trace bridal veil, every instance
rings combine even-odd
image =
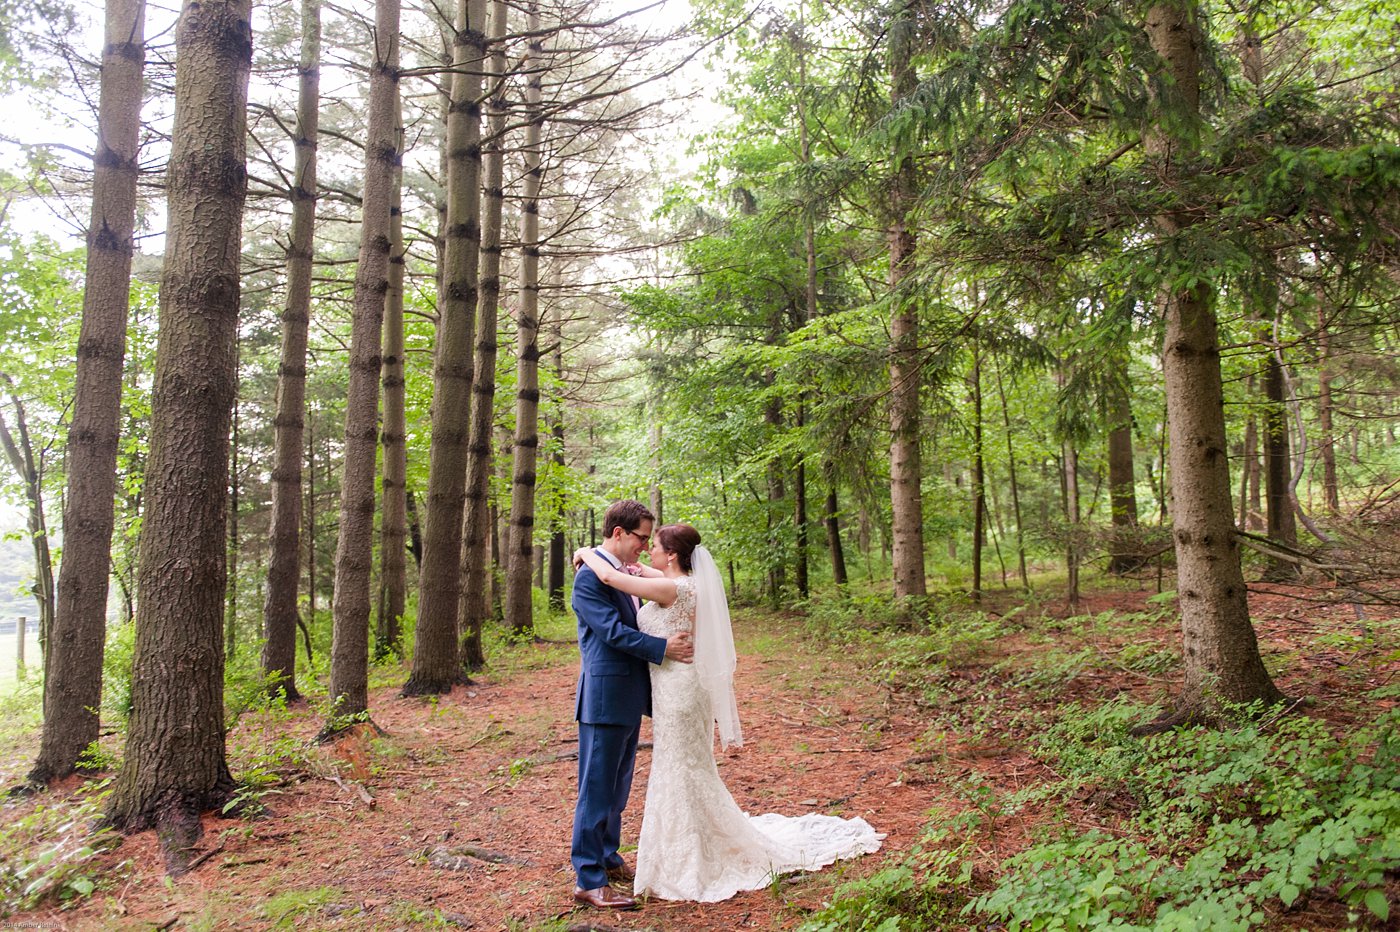
[[[717,726],[722,749],[742,745],[742,731],[739,721],[733,680],[736,663],[736,654],[727,599],[718,566],[707,548],[697,545],[692,556],[692,576],[696,587],[697,601],[694,640],[694,664],[702,686],[708,696],[712,715]]]

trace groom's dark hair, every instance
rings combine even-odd
[[[627,532],[635,531],[642,522],[648,520],[655,522],[655,518],[651,511],[640,502],[633,500],[620,500],[610,504],[604,514],[603,535],[605,539],[612,537],[615,527]]]

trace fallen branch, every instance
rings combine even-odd
[[[224,851],[224,846],[220,845],[194,858],[186,869],[186,873],[193,871],[205,862],[214,856]]]
[[[860,777],[847,795],[831,800],[826,804],[826,808],[834,807],[846,803],[857,793],[864,782],[872,776],[879,772],[877,768],[869,770]]]
[[[328,778],[342,789],[358,795],[368,808],[375,809],[377,804],[376,800],[361,783],[353,782],[347,783],[337,774],[331,773]]]

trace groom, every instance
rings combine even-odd
[[[637,626],[637,605],[631,596],[604,585],[586,565],[577,571],[571,603],[577,618],[582,668],[578,686],[576,717],[579,724],[579,779],[570,858],[576,875],[575,901],[598,908],[632,909],[637,901],[612,889],[610,880],[629,881],[633,875],[619,854],[621,817],[629,797],[641,718],[651,712],[649,663],[660,664],[665,657],[691,663],[693,651],[689,633],[662,638],[642,633]],[[638,501],[625,500],[612,503],[605,513],[603,527],[604,540],[597,552],[618,568],[633,564],[652,537],[654,515]]]

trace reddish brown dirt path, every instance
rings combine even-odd
[[[825,900],[839,881],[869,874],[887,852],[903,850],[916,840],[928,809],[938,802],[935,786],[900,780],[922,726],[889,703],[886,692],[851,682],[861,671],[784,639],[780,648],[764,638],[766,652],[743,655],[737,680],[746,744],[721,758],[721,774],[745,810],[861,815],[888,835],[884,852],[782,883],[780,895],[767,888],[712,905],[649,902],[638,912],[605,916],[573,907],[567,845],[575,795],[573,696],[578,663],[573,645],[530,646],[532,669],[483,676],[479,684],[433,701],[399,699],[391,688],[372,695],[373,720],[389,733],[384,738],[355,737],[316,754],[315,775],[266,798],[273,816],[256,821],[207,819],[203,849],[222,848],[191,874],[168,883],[161,879],[153,834],[133,836],[106,858],[119,881],[77,910],[14,916],[8,921],[48,929],[268,928],[289,908],[284,927],[370,929],[462,928],[518,930],[592,922],[625,930],[789,929]],[[494,864],[467,856],[462,871],[433,866],[424,852],[471,846],[526,862]],[[624,826],[624,845],[636,840],[651,752],[639,752],[636,783]],[[290,727],[299,737],[310,737],[320,723],[303,714]],[[256,739],[257,729],[239,728],[229,744]],[[358,793],[357,781],[372,797],[372,805]]]

